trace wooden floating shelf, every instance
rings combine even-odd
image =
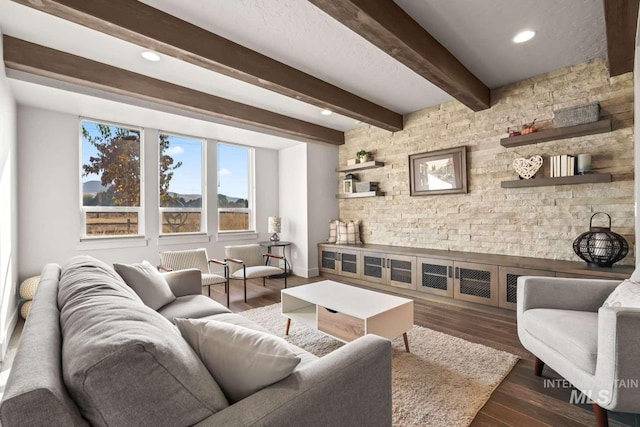
[[[354,198],[375,197],[384,196],[385,194],[384,192],[368,191],[370,192],[350,193],[341,193],[336,195],[337,198],[342,199]]]
[[[336,172],[347,172],[377,168],[384,166],[384,162],[374,161],[363,163],[336,168]]]
[[[612,175],[609,173],[592,173],[594,174],[577,175],[564,177],[542,178],[526,179],[507,181],[501,181],[501,188],[513,188],[534,187],[545,186],[566,185],[592,183],[612,182]]]
[[[608,118],[595,122],[571,126],[551,129],[518,136],[503,138],[499,141],[503,147],[509,148],[538,143],[581,136],[602,133],[611,131],[611,119]]]

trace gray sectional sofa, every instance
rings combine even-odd
[[[391,425],[391,349],[389,341],[370,335],[360,338],[320,359],[295,347],[301,361],[289,376],[231,405],[212,376],[172,322],[176,318],[207,318],[260,330],[259,326],[201,294],[200,271],[192,270],[165,273],[164,277],[176,299],[156,311],[145,305],[140,298],[111,267],[93,258],[83,256],[72,259],[63,266],[48,264],[45,268],[24,329],[0,406],[0,418],[3,426],[70,426],[93,425],[118,426],[215,426],[302,426],[357,425],[378,426]]]

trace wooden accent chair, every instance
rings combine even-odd
[[[194,268],[200,270],[201,274],[202,286],[208,288],[208,296],[211,296],[211,286],[217,284],[225,284],[225,289],[227,306],[229,306],[229,286],[227,270],[228,266],[226,262],[215,259],[209,259],[205,248],[177,251],[168,251],[160,252],[160,264],[158,268],[162,271],[168,271],[190,269]],[[222,266],[224,270],[224,276],[210,271],[210,264]]]
[[[640,308],[631,308],[631,300],[602,305],[621,281],[523,276],[518,278],[517,291],[517,323],[519,339],[524,347],[536,356],[535,375],[541,376],[545,363],[593,401],[593,409],[598,426],[608,426],[607,410],[635,413],[640,412],[640,388],[637,383],[640,378]],[[640,268],[630,278],[634,281],[640,280]]]
[[[246,283],[246,279],[259,278],[263,278],[263,287],[267,276],[284,275],[284,287],[287,288],[287,276],[288,274],[286,262],[284,265],[284,269],[269,265],[270,259],[285,259],[281,256],[272,254],[263,254],[259,244],[251,244],[247,245],[225,246],[225,260],[228,264],[228,279],[243,279],[244,289],[244,301],[247,302]]]

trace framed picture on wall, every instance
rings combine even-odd
[[[409,155],[410,191],[411,196],[449,194],[467,193],[466,158],[466,146]]]

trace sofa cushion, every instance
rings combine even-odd
[[[248,319],[244,316],[233,313],[223,313],[204,318],[232,324],[243,327],[266,333],[272,333],[253,321]],[[301,360],[294,370],[294,372],[303,368],[307,365],[316,361],[318,357],[307,351],[290,343],[288,343],[295,355],[301,358]],[[283,317],[283,332],[285,322]]]
[[[222,313],[231,313],[228,308],[206,296],[202,295],[186,295],[175,299],[174,301],[163,307],[158,312],[173,323],[175,318],[199,318]]]
[[[200,357],[223,390],[230,402],[235,403],[269,385],[281,380],[291,374],[300,361],[288,343],[282,339],[270,334],[228,323],[207,319],[176,319],[176,324],[183,336]]]
[[[60,321],[63,338],[62,357],[64,381],[85,418],[93,425],[192,425],[229,405],[220,389],[197,356],[172,324],[161,315],[143,304],[135,294],[110,267],[100,261],[86,257],[75,257],[63,267],[58,298],[60,309]]]
[[[115,270],[123,279],[136,293],[142,300],[145,304],[155,311],[176,299],[164,277],[158,272],[156,268],[147,261],[141,263],[133,264],[113,264]]]
[[[606,299],[602,306],[605,307],[621,307],[640,308],[640,283],[628,279],[620,283]]]
[[[524,312],[520,321],[524,322],[524,328],[534,337],[543,342],[576,366],[591,374],[595,373],[597,355],[598,331],[598,313],[569,310],[549,309],[531,309]]]

